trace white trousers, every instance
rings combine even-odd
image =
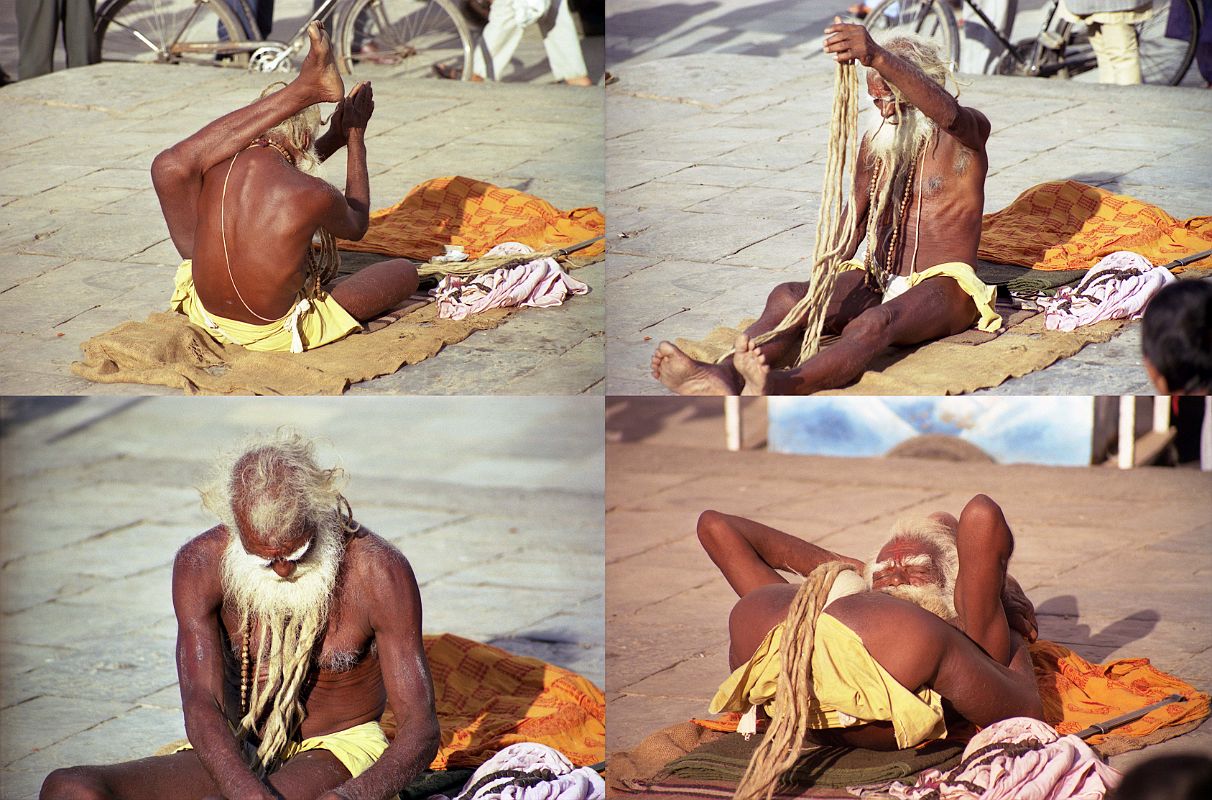
[[[484,29],[482,45],[476,47],[473,57],[473,71],[476,76],[493,80],[500,80],[523,36],[523,27],[517,24],[512,0],[493,0],[487,24]],[[556,80],[588,76],[576,30],[566,0],[552,0],[551,7],[538,21],[549,65]],[[491,64],[485,64],[484,49],[491,55]]]
[[[1091,45],[1097,58],[1099,82],[1104,84],[1133,85],[1142,83],[1138,43],[1133,25],[1126,22],[1119,23],[1088,23]]]

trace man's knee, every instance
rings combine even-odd
[[[715,510],[706,510],[700,514],[696,527],[697,536],[704,548],[710,550],[712,544],[718,541],[720,535],[726,527],[725,515]]]
[[[40,800],[109,800],[110,796],[103,782],[85,767],[73,767],[55,770],[48,775],[43,784],[39,796]]]
[[[879,349],[888,344],[888,339],[891,322],[887,309],[881,305],[867,310],[862,313],[843,328],[842,336],[847,339],[862,342],[874,349]]]
[[[769,296],[768,304],[775,307],[779,307],[788,310],[805,297],[808,291],[810,284],[806,282],[790,282],[777,285]]]
[[[1005,518],[1001,508],[996,502],[986,495],[978,494],[967,503],[961,513],[960,521],[964,526],[971,525],[987,529],[1005,525]]]

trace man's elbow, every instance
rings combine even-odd
[[[987,495],[977,494],[966,504],[960,516],[960,530],[978,533],[992,545],[1003,551],[1007,559],[1013,551],[1013,538],[1001,507]]]
[[[161,152],[154,159],[150,169],[153,186],[159,196],[170,194],[184,186],[194,177],[191,165],[176,152],[174,148],[170,148]]]
[[[422,741],[423,768],[428,766],[433,761],[437,754],[441,744],[440,729],[436,718],[430,721],[430,722],[421,733]]]

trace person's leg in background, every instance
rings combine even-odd
[[[1134,26],[1129,23],[1088,23],[1091,44],[1097,58],[1100,84],[1133,85],[1142,83],[1138,45]]]
[[[23,80],[50,73],[53,68],[53,59],[59,19],[59,0],[16,0],[16,12],[18,27],[19,55],[18,77]]]
[[[556,80],[574,85],[591,86],[576,28],[566,0],[552,0],[551,8],[539,21],[540,28],[550,68]]]
[[[514,0],[494,0],[489,13],[489,20],[483,31],[482,41],[473,54],[473,75],[480,79],[499,80],[521,40],[524,28],[518,24],[514,8]],[[486,63],[485,50],[489,55],[492,63]]]
[[[66,64],[68,68],[85,66],[99,62],[99,50],[94,32],[95,14],[95,0],[63,0],[63,36],[66,53]]]

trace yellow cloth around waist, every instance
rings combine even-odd
[[[299,742],[288,744],[283,753],[281,761],[285,762],[301,753],[311,750],[325,750],[333,754],[350,773],[351,777],[356,777],[366,770],[379,759],[388,746],[388,741],[382,729],[377,721],[371,721],[339,731],[305,739]],[[193,749],[189,744],[179,747],[176,752]]]
[[[858,635],[826,612],[817,618],[812,663],[814,698],[811,703],[808,724],[813,729],[836,728],[872,722],[888,721],[892,723],[898,747],[904,749],[926,740],[946,737],[941,695],[925,686],[914,692],[903,687],[871,657]],[[709,706],[712,713],[728,711],[745,712],[751,706],[763,706],[772,717],[778,712],[775,697],[781,665],[780,649],[784,622],[767,634],[750,660],[732,673],[721,685]]]
[[[173,295],[170,300],[170,310],[183,314],[193,323],[204,329],[219,342],[238,344],[255,351],[302,352],[337,340],[361,328],[361,324],[326,292],[317,291],[314,297],[299,297],[289,313],[279,320],[261,325],[257,325],[229,319],[207,312],[198,297],[192,276],[192,260],[184,260],[175,275]]]
[[[983,332],[997,332],[1002,326],[1002,317],[993,309],[996,293],[996,287],[985,284],[978,278],[973,267],[963,262],[947,262],[904,276],[895,276],[884,295],[883,302],[888,302],[909,289],[930,278],[941,276],[950,277],[972,298],[980,314],[976,327]],[[861,270],[866,268],[859,260],[848,260],[838,265],[841,271]]]

